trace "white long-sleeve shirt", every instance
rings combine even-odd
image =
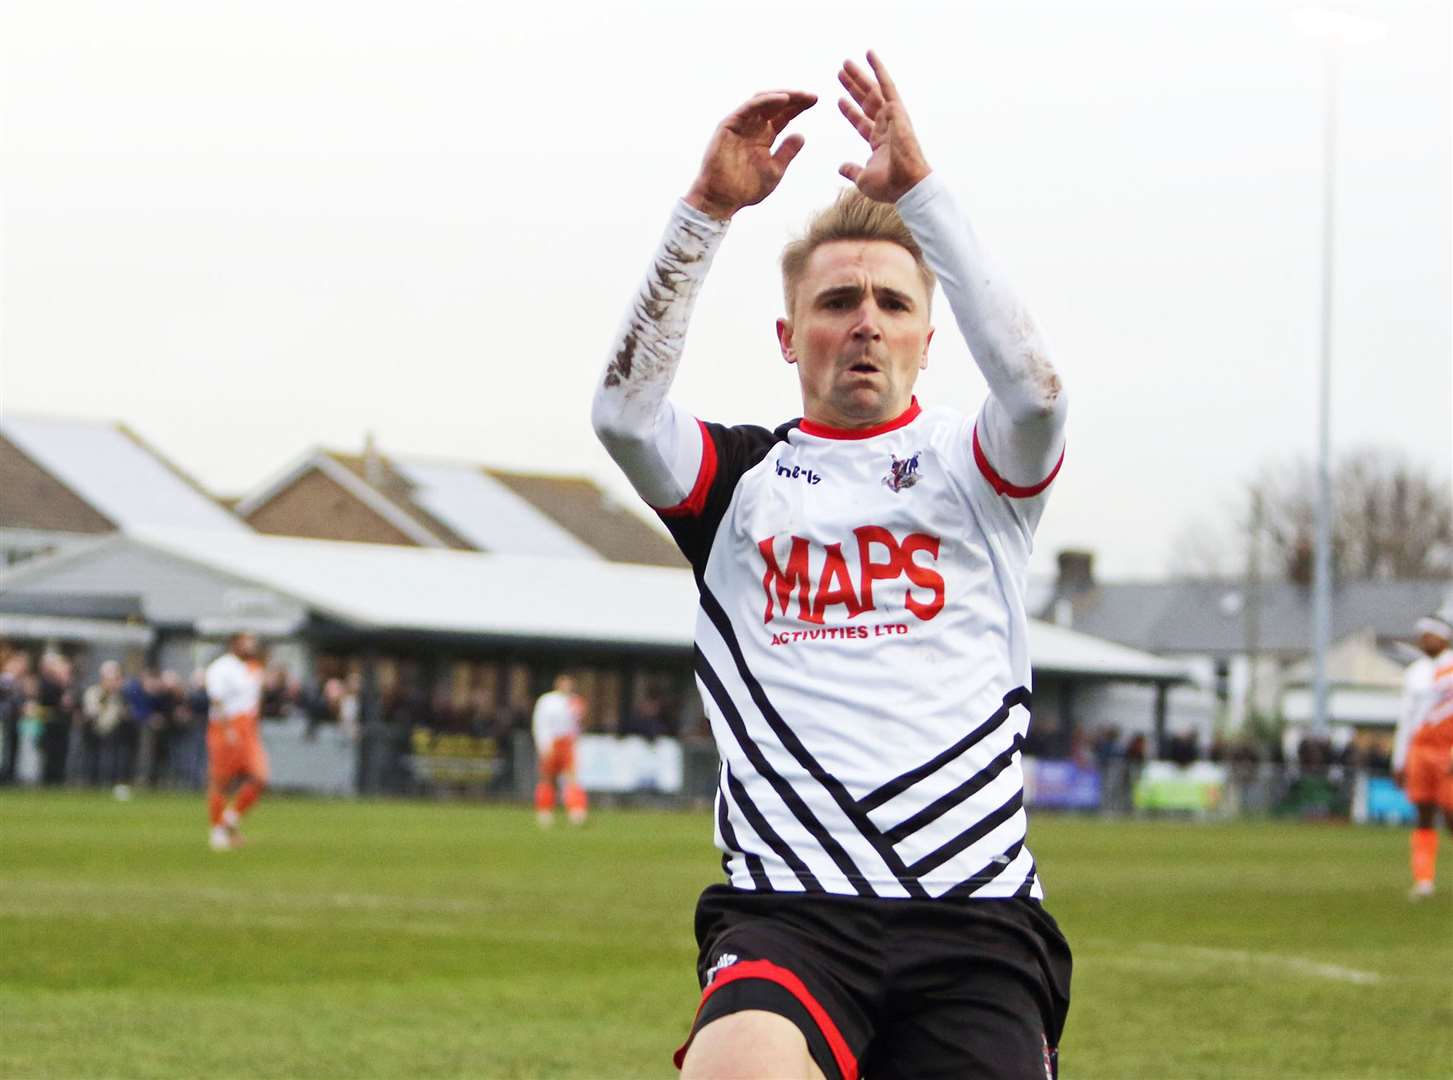
[[[532,719],[532,731],[537,751],[543,754],[549,750],[557,739],[578,736],[580,732],[580,724],[584,711],[584,700],[577,695],[553,689],[539,698],[534,709]]]
[[[1026,837],[1020,750],[1027,731],[1030,671],[1023,583],[1033,536],[1063,452],[1064,395],[1035,325],[985,257],[943,184],[931,175],[897,204],[936,275],[991,392],[976,416],[918,403],[873,429],[842,431],[805,418],[772,429],[701,422],[668,398],[695,299],[727,227],[680,203],[612,348],[592,406],[596,431],[639,493],[662,517],[696,572],[700,597],[696,631],[698,684],[722,761],[715,831],[730,881],[737,888],[890,897],[1044,895]]]
[[[986,254],[938,173],[931,173],[895,204],[939,281],[962,334],[989,387],[976,435],[999,476],[1011,486],[1033,486],[1052,471],[1062,452],[1067,401],[1045,341],[1031,316]],[[674,507],[688,496],[698,475],[704,446],[694,416],[667,397],[683,352],[690,317],[711,264],[726,234],[729,222],[716,220],[679,200],[648,272],[613,343],[593,400],[592,418],[596,433],[646,503],[656,509]]]
[[[1449,736],[1453,739],[1453,649],[1446,649],[1436,657],[1420,657],[1406,668],[1399,720],[1396,729],[1392,764],[1395,771],[1401,771],[1405,766],[1409,748],[1419,736],[1427,737],[1433,729],[1445,724],[1449,726]]]
[[[260,709],[262,690],[262,671],[260,665],[245,661],[228,651],[207,666],[205,678],[207,692],[212,704],[211,718],[220,721],[232,720],[244,716],[256,717]]]

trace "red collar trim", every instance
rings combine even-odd
[[[914,395],[908,408],[899,416],[873,427],[857,429],[845,429],[832,427],[803,418],[799,425],[799,430],[806,434],[823,438],[842,440],[860,440],[874,437],[903,427],[910,423],[921,414],[921,408]]]

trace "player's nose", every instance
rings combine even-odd
[[[853,340],[867,341],[881,339],[881,329],[879,323],[878,313],[874,305],[869,301],[859,306],[852,332]]]

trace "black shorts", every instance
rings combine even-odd
[[[753,892],[720,885],[707,888],[697,904],[698,976],[704,991],[690,1036],[713,1020],[741,1010],[765,1010],[787,1017],[802,1031],[815,1062],[829,1080],[879,1080],[983,1077],[998,1080],[1043,1080],[1057,1076],[1057,1048],[1068,1008],[1072,955],[1054,920],[1036,900],[1019,898],[918,900]],[[691,1038],[675,1055],[679,1067]]]

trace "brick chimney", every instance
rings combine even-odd
[[[1093,553],[1085,550],[1063,549],[1057,555],[1058,572],[1057,591],[1059,595],[1074,595],[1095,588],[1093,573]]]
[[[1058,574],[1050,617],[1055,624],[1068,628],[1073,625],[1076,602],[1080,597],[1094,589],[1095,585],[1093,574],[1093,553],[1085,550],[1067,549],[1060,551],[1057,556]]]

